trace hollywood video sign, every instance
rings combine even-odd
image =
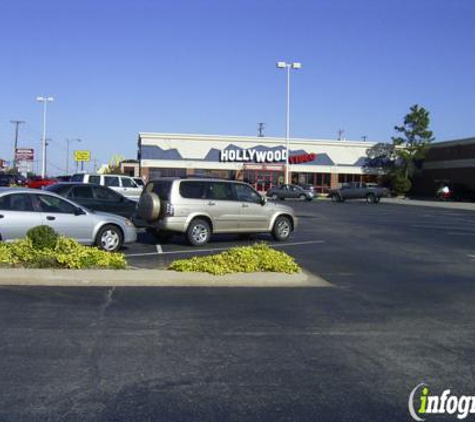
[[[220,162],[248,162],[265,163],[278,162],[285,161],[287,153],[285,149],[277,150],[264,150],[264,151],[253,149],[249,149],[245,150],[222,150],[220,153]]]
[[[272,150],[262,151],[254,149],[250,149],[246,150],[223,150],[220,154],[220,162],[245,162],[268,163],[286,161],[287,152],[285,149],[279,150]],[[304,154],[289,156],[289,164],[300,164],[313,161],[317,158],[316,154],[311,153],[309,154]]]

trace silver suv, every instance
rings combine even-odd
[[[168,236],[175,232],[184,233],[191,245],[197,246],[206,244],[213,233],[229,233],[244,234],[264,232],[271,233],[276,240],[285,241],[296,227],[297,221],[292,208],[274,203],[270,203],[250,186],[242,182],[217,179],[189,178],[183,179],[161,178],[147,183],[140,198],[137,210],[137,214],[133,221],[137,227],[144,227],[158,235]]]

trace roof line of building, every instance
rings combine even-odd
[[[225,135],[212,135],[200,134],[178,133],[145,132],[139,132],[139,138],[164,138],[190,140],[192,139],[197,140],[213,140],[234,141],[261,142],[265,143],[272,142],[286,142],[286,137],[269,137],[247,136]],[[288,141],[293,142],[305,143],[336,144],[341,144],[362,146],[364,145],[370,147],[377,142],[371,141],[362,141],[342,140],[322,139],[300,138],[291,137]]]

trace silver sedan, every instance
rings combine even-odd
[[[123,244],[135,242],[137,237],[136,229],[130,220],[112,214],[92,211],[78,205],[54,193],[32,189],[6,188],[0,188],[0,241],[10,241],[26,237],[27,230],[40,225],[47,225],[51,227],[58,233],[76,240],[80,243],[88,245],[95,245],[104,250],[112,252],[119,250]]]

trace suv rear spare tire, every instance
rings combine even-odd
[[[148,222],[154,221],[158,219],[160,212],[161,205],[160,203],[160,199],[158,195],[152,192],[148,192],[142,194],[139,201],[138,208],[138,214],[140,218]]]

